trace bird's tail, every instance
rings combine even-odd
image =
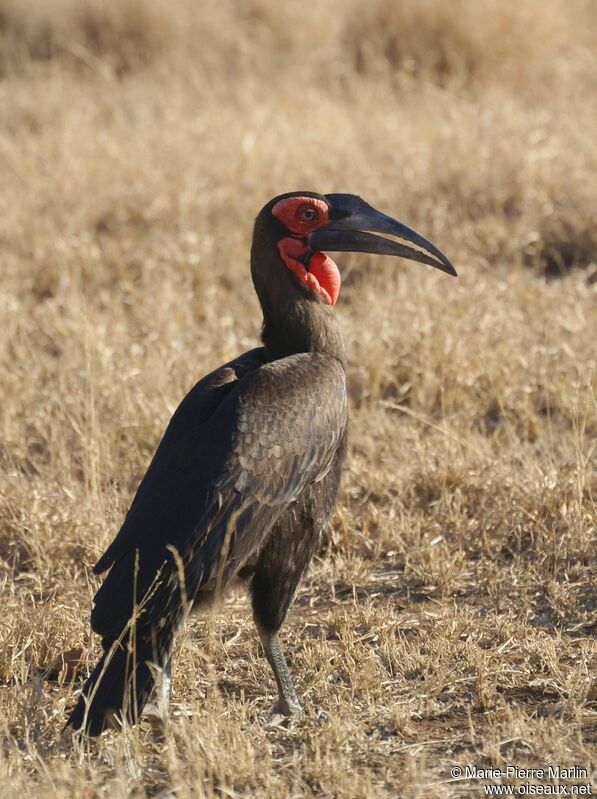
[[[95,736],[112,726],[117,726],[124,721],[135,723],[155,690],[156,669],[164,668],[169,658],[172,642],[171,630],[163,631],[156,642],[154,637],[147,638],[138,633],[128,639],[103,640],[105,651],[86,683],[79,699],[66,724],[90,736]]]

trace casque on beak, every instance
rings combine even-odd
[[[361,252],[399,256],[435,267],[451,275],[456,276],[456,270],[444,254],[426,239],[405,225],[375,209],[356,195],[344,194],[329,194],[324,196],[330,207],[330,221],[307,236],[307,243],[312,250],[336,252],[341,251]]]

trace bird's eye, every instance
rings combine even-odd
[[[312,223],[316,221],[319,217],[318,211],[311,206],[307,205],[299,207],[297,214],[299,220],[306,223]]]

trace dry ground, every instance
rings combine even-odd
[[[597,732],[594,442],[597,426],[592,386],[597,332],[594,291],[597,257],[597,8],[592,0],[345,0],[333,4],[266,0],[160,3],[156,0],[0,0],[0,592],[0,796],[154,797],[174,791],[177,797],[446,797],[483,795],[483,782],[450,778],[453,766],[556,766],[595,769]],[[86,744],[59,735],[83,675],[45,679],[59,653],[79,645],[91,659],[98,651],[87,620],[96,581],[89,567],[111,539],[168,418],[187,389],[207,370],[255,344],[259,333],[259,310],[247,273],[252,217],[273,194],[299,188],[355,192],[422,231],[447,253],[461,273],[456,281],[417,264],[339,255],[344,281],[338,308],[350,355],[352,443],[338,510],[324,553],[312,566],[283,633],[308,717],[288,725],[271,723],[273,680],[260,653],[245,598],[235,595],[213,617],[192,619],[180,644],[174,672],[173,719],[162,741],[146,726]]]

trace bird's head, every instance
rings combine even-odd
[[[256,273],[264,247],[268,249],[277,268],[282,267],[292,274],[294,283],[328,305],[334,305],[338,298],[341,280],[338,268],[326,252],[350,251],[393,255],[427,264],[455,276],[456,272],[449,260],[432,244],[412,229],[375,209],[358,196],[349,194],[335,194],[321,195],[306,191],[285,194],[272,199],[262,210],[256,220],[254,239],[253,275],[258,294],[261,281]],[[273,279],[270,273],[266,279]]]

